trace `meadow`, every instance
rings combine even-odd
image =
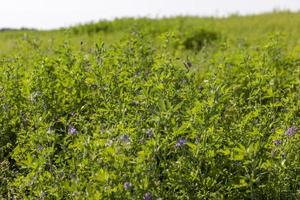
[[[4,29],[0,31],[0,199],[142,199],[146,200],[165,199],[300,199],[300,14],[285,11],[249,16],[234,15],[226,18],[205,18],[186,16],[157,19],[141,18],[137,19],[127,18],[95,22],[46,31],[30,29],[14,30]]]

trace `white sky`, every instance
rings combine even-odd
[[[288,9],[294,11],[300,10],[300,0],[0,0],[0,28],[7,27],[14,28],[25,27],[40,28],[45,29],[54,28],[92,21],[96,21],[100,19],[112,19],[116,17],[131,16],[147,16],[152,17],[161,16],[188,15],[211,16],[224,16],[232,13],[247,14],[251,14],[270,11],[274,9]]]

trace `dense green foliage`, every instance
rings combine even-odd
[[[106,21],[49,32],[22,31],[1,33],[0,37],[7,39],[0,44],[0,99],[0,194],[3,199],[215,199],[300,199],[300,135],[298,129],[300,125],[300,65],[298,33],[289,30],[290,25],[270,17],[299,16],[288,12],[275,14],[247,17],[233,17],[226,19],[209,19],[182,17],[158,20],[144,19],[121,19],[111,22]],[[263,17],[270,20],[252,33],[240,29],[246,19],[249,26]],[[16,47],[7,48],[9,41],[15,41]],[[221,30],[218,24],[227,23]],[[239,37],[233,37],[234,31]]]

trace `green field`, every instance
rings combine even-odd
[[[28,30],[0,30],[0,199],[188,199],[300,199],[300,13],[275,12],[265,14],[249,16],[232,16],[225,18],[178,17],[158,19],[139,18],[124,18],[111,21],[102,21],[49,31]]]

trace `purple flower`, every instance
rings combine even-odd
[[[152,129],[148,129],[146,132],[146,135],[148,138],[152,138],[154,135],[154,133]]]
[[[43,146],[42,145],[38,145],[37,148],[38,151],[42,151],[43,150]]]
[[[274,140],[272,141],[275,145],[276,146],[277,146],[283,143],[282,142],[281,140]]]
[[[77,131],[75,127],[71,125],[69,125],[68,128],[68,134],[73,135],[77,133]]]
[[[285,135],[289,136],[290,137],[294,135],[296,133],[297,129],[294,125],[290,127],[285,133]]]
[[[8,111],[8,105],[4,104],[2,107],[2,108],[4,111]]]
[[[107,146],[112,146],[113,145],[113,141],[111,140],[108,141],[104,144]]]
[[[152,200],[152,194],[149,192],[148,192],[144,194],[143,197],[144,200]]]
[[[133,185],[129,182],[125,182],[124,185],[123,185],[125,190],[129,190],[132,186]]]
[[[130,137],[128,135],[124,135],[122,136],[121,136],[120,140],[125,143],[130,143],[131,141],[130,142]]]
[[[186,144],[187,140],[184,138],[179,138],[181,139],[177,140],[177,142],[175,146],[178,147],[180,147]]]
[[[275,128],[272,128],[271,131],[271,133],[275,133],[276,129],[275,131]]]

